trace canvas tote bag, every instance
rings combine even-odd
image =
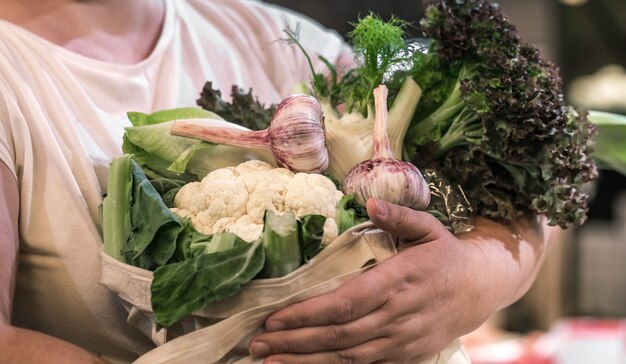
[[[263,324],[270,314],[290,304],[334,290],[350,278],[396,254],[396,246],[390,235],[375,228],[369,221],[347,231],[326,247],[308,263],[285,277],[254,280],[245,285],[241,291],[222,301],[213,303],[181,320],[168,328],[161,328],[153,321],[150,300],[150,288],[152,272],[122,263],[102,252],[102,270],[101,283],[119,296],[128,313],[128,322],[150,337],[157,347],[136,360],[134,364],[221,363],[262,363],[262,359],[251,358],[246,349],[250,338],[263,330]],[[425,364],[465,364],[470,362],[460,343],[456,341]]]

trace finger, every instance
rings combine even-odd
[[[334,291],[294,304],[282,309],[271,315],[266,321],[267,332],[285,330],[308,326],[320,326],[346,323],[366,315],[381,307],[387,300],[389,293],[387,289],[388,285],[384,283],[385,278],[378,274],[371,274],[371,271],[367,271],[350,280]]]
[[[385,325],[384,314],[378,311],[360,319],[341,325],[332,325],[312,327],[306,327],[293,330],[265,333],[259,335],[252,340],[249,346],[249,350],[252,355],[259,357],[280,353],[310,353],[343,349],[355,346],[386,335],[388,331]]]
[[[440,239],[449,233],[447,230],[435,217],[428,213],[389,203],[379,199],[368,199],[366,206],[368,214],[375,226],[401,239],[418,244]]]
[[[287,364],[317,364],[321,363],[330,364],[361,363],[373,363],[385,359],[385,355],[395,355],[392,344],[390,339],[384,338],[379,338],[351,348],[334,351],[321,352],[309,354],[288,354],[272,355],[265,359],[264,364],[278,363]]]

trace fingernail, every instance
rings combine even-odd
[[[375,199],[375,203],[376,209],[379,215],[382,216],[387,215],[388,211],[388,207],[386,202],[382,200],[378,199]]]
[[[268,355],[269,353],[269,347],[266,343],[257,341],[251,344],[250,348],[250,352],[253,356],[258,357],[263,357]]]
[[[284,329],[285,328],[285,324],[279,321],[271,321],[267,323],[266,326],[267,331],[280,331]]]

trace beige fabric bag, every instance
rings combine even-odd
[[[124,264],[102,253],[102,272],[101,283],[119,296],[129,313],[128,322],[150,337],[158,347],[139,358],[135,364],[182,363],[262,363],[248,355],[247,344],[251,337],[262,330],[265,319],[272,313],[288,305],[335,289],[347,280],[372,266],[385,260],[396,253],[395,244],[390,235],[374,228],[371,223],[364,223],[344,233],[318,254],[312,261],[285,277],[251,281],[238,293],[220,302],[213,303],[167,328],[158,328],[153,319],[150,301],[150,288],[152,272]],[[470,363],[459,342],[454,342],[437,356],[426,363]]]

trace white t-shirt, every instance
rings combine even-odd
[[[113,64],[88,58],[66,50],[5,21],[0,21],[0,160],[9,167],[18,180],[20,199],[19,224],[20,249],[13,316],[14,324],[50,334],[111,358],[128,361],[152,347],[151,341],[125,322],[126,314],[116,297],[98,283],[100,272],[99,250],[102,244],[98,209],[106,184],[107,169],[112,157],[120,155],[123,128],[130,125],[125,114],[129,111],[151,112],[174,107],[194,106],[204,83],[211,80],[227,97],[233,84],[252,91],[266,104],[280,101],[296,83],[310,78],[307,63],[299,50],[276,41],[285,36],[282,32],[286,24],[301,24],[301,40],[305,47],[334,61],[347,48],[339,36],[294,13],[254,1],[224,0],[167,0],[164,28],[154,50],[145,60],[133,65]]]

